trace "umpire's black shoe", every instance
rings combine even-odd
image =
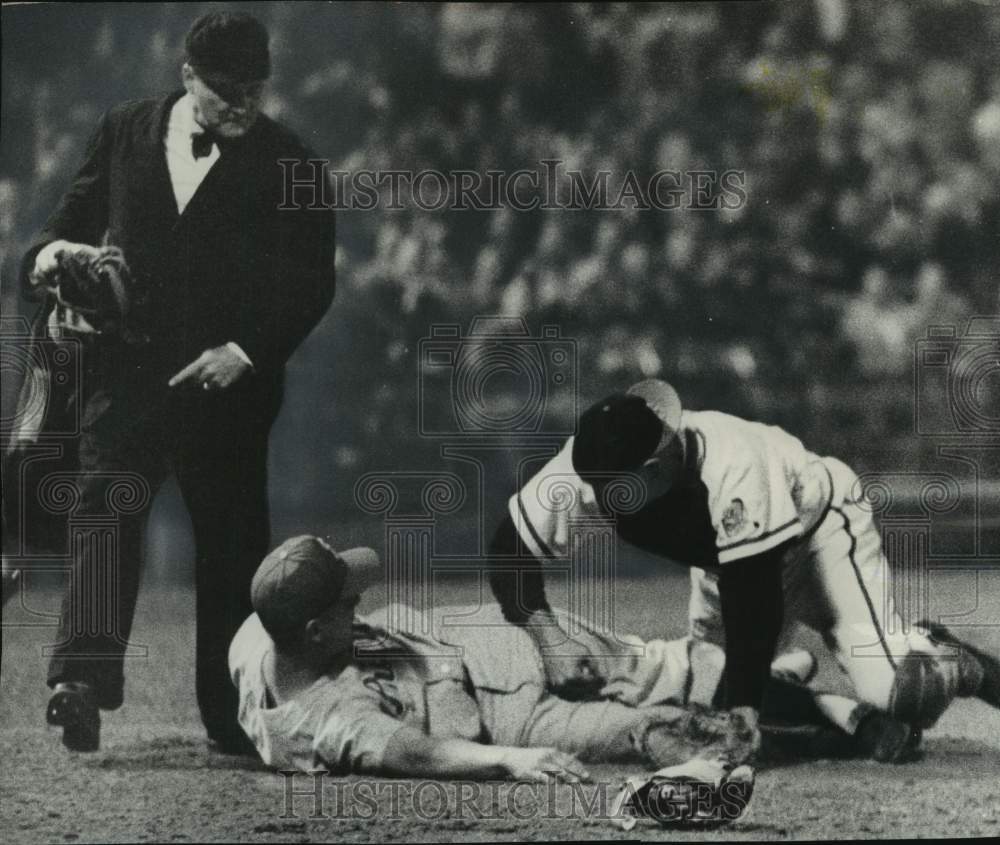
[[[208,742],[210,749],[218,753],[235,756],[243,756],[258,757],[257,749],[248,737],[244,733],[209,736]]]
[[[96,698],[90,686],[82,682],[64,682],[56,685],[47,707],[46,718],[48,724],[63,728],[63,743],[67,749],[80,752],[92,752],[98,750],[100,743],[100,714]]]
[[[925,620],[918,623],[919,627],[924,628],[933,642],[956,646],[959,651],[959,696],[968,697],[975,696],[996,708],[1000,708],[1000,661],[954,636],[943,624],[930,622]]]

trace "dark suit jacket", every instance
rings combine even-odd
[[[150,338],[148,345],[128,352],[153,379],[167,378],[205,350],[234,340],[254,361],[256,389],[279,397],[284,363],[325,312],[334,295],[334,226],[332,210],[281,210],[285,177],[278,160],[315,158],[294,134],[262,114],[245,137],[228,146],[183,212],[178,214],[163,146],[169,113],[182,91],[160,98],[129,102],[113,108],[103,118],[87,148],[84,164],[44,229],[39,243],[26,255],[22,276],[25,280],[39,248],[57,238],[96,245],[106,242],[121,247],[144,299],[132,317],[132,327]]]

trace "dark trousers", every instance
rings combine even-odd
[[[193,527],[196,551],[196,634],[197,700],[210,738],[224,740],[243,736],[237,724],[237,695],[229,677],[227,657],[230,640],[251,611],[249,581],[270,545],[267,491],[267,448],[269,431],[280,400],[263,401],[253,375],[226,391],[206,392],[198,385],[167,388],[161,373],[151,380],[141,369],[115,370],[99,364],[88,370],[89,383],[83,409],[75,522],[98,526],[71,537],[73,569],[62,607],[58,642],[49,668],[48,683],[83,680],[94,686],[100,706],[110,710],[122,705],[125,657],[138,593],[145,527],[154,494],[172,470],[176,475]],[[146,659],[157,660],[156,651],[166,645],[152,641]],[[100,532],[101,519],[107,520],[108,530]]]

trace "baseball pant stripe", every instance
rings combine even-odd
[[[845,511],[835,506],[830,508],[844,519],[844,528],[850,539],[850,547],[848,553],[848,558],[856,577],[857,582],[868,608],[873,626],[878,636],[879,641],[893,671],[897,668],[888,645],[873,602],[865,584],[855,556],[857,541],[851,529],[851,522]]]

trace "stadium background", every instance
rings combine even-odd
[[[437,412],[454,407],[449,378],[420,376],[417,353],[435,323],[468,327],[473,317],[499,313],[525,317],[533,334],[549,323],[576,345],[577,391],[548,390],[544,430],[566,429],[577,407],[647,374],[673,380],[689,406],[716,408],[784,425],[817,451],[838,455],[860,470],[957,472],[935,454],[936,440],[916,436],[915,344],[929,326],[1000,311],[996,273],[1000,249],[1000,7],[976,0],[866,3],[819,1],[757,4],[444,6],[407,4],[247,4],[273,31],[275,75],[266,109],[298,130],[335,169],[538,169],[543,159],[560,158],[579,171],[647,174],[657,170],[746,170],[748,203],[738,212],[643,211],[423,212],[414,208],[338,214],[338,296],[331,311],[290,363],[287,400],[272,439],[274,536],[311,529],[382,547],[383,518],[359,511],[352,489],[365,472],[451,472],[473,482],[469,464],[441,456],[443,441],[420,435],[420,398]],[[389,819],[390,807],[353,823],[282,817],[283,784],[273,774],[207,751],[193,695],[193,594],[175,583],[190,579],[191,544],[175,490],[158,500],[151,532],[152,570],[140,598],[133,641],[150,649],[127,667],[127,706],[105,717],[101,752],[70,761],[41,723],[48,692],[41,682],[58,593],[31,589],[25,609],[7,606],[0,673],[0,831],[18,841],[461,841],[609,839],[610,827],[596,819],[538,821],[502,812],[499,821]],[[16,271],[21,255],[64,190],[101,112],[121,100],[157,94],[176,86],[183,32],[207,4],[4,5],[0,139],[0,296],[4,317],[31,311],[17,296]],[[833,761],[763,770],[749,821],[716,834],[720,838],[789,839],[997,835],[1000,715],[978,702],[960,702],[927,737],[925,760],[899,767]],[[958,561],[929,584],[933,613],[964,613],[978,643],[999,649],[996,497],[983,497],[981,513],[964,500],[934,532],[931,553]],[[682,634],[687,584],[673,566],[667,578],[622,577],[613,596],[623,628],[647,637]],[[461,558],[487,533],[514,482],[512,437],[488,441],[482,501],[438,521],[439,549]],[[524,403],[523,380],[497,378],[488,397],[499,410]],[[437,598],[476,601],[467,579],[445,579]],[[594,775],[611,783],[624,772],[606,765]],[[836,687],[837,669],[826,664],[819,682]],[[644,829],[643,838],[698,838]],[[4,371],[4,413],[15,385]],[[959,480],[967,487],[977,480],[966,465]],[[410,488],[400,510],[417,509]]]
[[[291,363],[288,396],[274,436],[272,489],[276,533],[355,522],[363,538],[378,537],[378,523],[359,513],[351,491],[366,471],[455,469],[439,452],[442,441],[420,436],[418,402],[440,409],[453,401],[450,379],[419,372],[418,347],[435,323],[467,326],[476,315],[522,315],[533,334],[550,323],[574,343],[579,371],[574,390],[547,388],[543,430],[566,430],[576,409],[645,375],[660,375],[675,383],[689,407],[711,407],[783,425],[820,453],[836,454],[860,469],[917,469],[931,460],[928,444],[915,434],[914,347],[931,322],[962,325],[968,316],[998,311],[996,269],[1000,256],[1000,81],[995,65],[1000,19],[996,4],[971,0],[877,4],[819,0],[810,3],[476,6],[329,4],[247,4],[273,33],[275,75],[265,109],[297,129],[334,170],[537,170],[552,157],[585,174],[610,170],[613,186],[631,169],[643,178],[657,170],[745,170],[747,203],[736,211],[422,211],[416,207],[338,212],[338,292],[334,307]],[[0,191],[3,313],[31,310],[17,296],[16,271],[21,255],[67,185],[100,114],[114,103],[175,88],[184,30],[204,4],[5,7],[3,14],[3,107]],[[167,496],[158,508],[159,548],[177,548],[178,501]],[[506,492],[514,482],[508,453],[492,451],[485,470],[490,488]],[[488,400],[517,407],[524,379],[493,380]],[[186,554],[156,552],[157,570],[184,571]]]

